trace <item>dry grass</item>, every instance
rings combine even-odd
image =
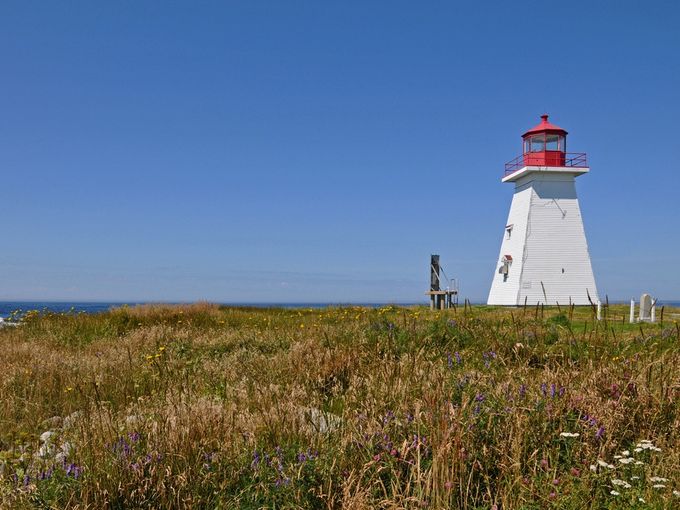
[[[4,508],[493,508],[670,508],[680,500],[680,447],[676,441],[680,423],[680,328],[668,309],[665,324],[626,325],[624,307],[611,307],[608,321],[594,322],[591,309],[496,309],[485,307],[435,313],[418,308],[332,308],[320,310],[240,309],[201,303],[189,306],[155,305],[116,309],[101,315],[27,314],[21,327],[0,329],[0,505]],[[627,449],[633,462],[615,458]],[[622,479],[632,487],[617,485],[611,479]],[[562,432],[579,433],[579,437],[561,437]],[[655,446],[637,446],[643,439]],[[617,467],[599,467],[598,460]]]

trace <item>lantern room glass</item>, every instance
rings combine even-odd
[[[525,138],[524,143],[524,153],[530,153],[550,151],[555,151],[566,152],[566,137],[562,135],[557,134],[539,133]]]

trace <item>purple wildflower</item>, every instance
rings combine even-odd
[[[526,395],[526,389],[527,389],[526,385],[522,384],[521,384],[519,388],[519,394],[520,398],[524,398]]]
[[[596,432],[595,434],[595,438],[599,440],[600,439],[603,437],[605,430],[606,429],[602,426],[600,426]]]
[[[462,362],[462,358],[460,354],[456,351],[454,354],[457,364],[461,364]]]

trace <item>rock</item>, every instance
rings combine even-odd
[[[342,418],[329,412],[326,412],[317,408],[303,408],[302,411],[304,416],[314,428],[318,432],[324,434],[333,432],[339,429],[342,424]]]
[[[59,428],[62,426],[63,422],[63,418],[59,416],[54,416],[52,417],[47,419],[42,422],[41,425],[48,428],[53,429]]]
[[[55,431],[48,431],[50,430],[43,432],[40,436],[40,441],[43,443],[47,443],[51,442],[51,438],[55,435]]]

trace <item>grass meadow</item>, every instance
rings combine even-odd
[[[200,302],[196,305],[123,307],[97,315],[21,312],[21,326],[0,328],[0,508],[36,508],[377,509],[561,509],[680,508],[680,310],[666,308],[656,324],[627,324],[627,306],[608,306],[605,320],[595,321],[592,308],[497,308],[477,306],[434,312],[421,307],[290,309],[227,308]]]

